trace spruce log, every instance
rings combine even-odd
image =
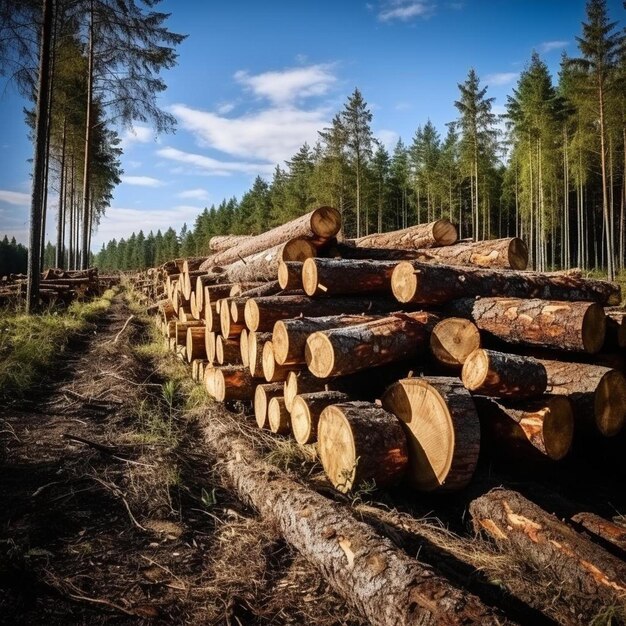
[[[623,427],[626,419],[626,377],[616,370],[597,365],[564,362],[539,359],[547,372],[548,388],[550,393],[568,396],[572,403],[577,426],[590,426],[608,437],[616,435]]]
[[[289,411],[285,408],[284,397],[277,395],[270,399],[267,412],[267,418],[269,429],[273,434],[283,434],[285,435],[290,433],[291,428]]]
[[[469,508],[476,531],[486,532],[503,552],[513,551],[522,553],[536,575],[538,584],[553,584],[557,579],[563,592],[577,596],[583,595],[600,601],[598,607],[623,606],[626,593],[626,564],[607,552],[516,492],[502,489],[496,489],[471,502]]]
[[[270,341],[271,339],[271,333],[264,333],[252,331],[248,333],[248,348],[249,350],[248,365],[251,375],[254,377],[263,378],[263,349],[265,342]]]
[[[199,308],[206,308],[208,302],[213,302],[218,300],[218,299],[230,296],[230,294],[234,285],[230,283],[218,284],[210,284],[207,282],[210,276],[204,275],[198,277],[196,281],[196,302]]]
[[[261,297],[274,295],[281,292],[281,288],[277,280],[273,280],[268,282],[265,282],[255,287],[241,292],[239,296],[248,298],[255,297]]]
[[[284,391],[284,384],[279,382],[277,383],[270,383],[260,384],[256,386],[254,398],[254,410],[256,422],[259,428],[268,428],[268,406],[270,401],[273,397],[282,396]]]
[[[608,543],[618,548],[623,552],[626,552],[626,526],[618,524],[603,518],[596,514],[589,512],[580,512],[572,517],[573,522],[583,527],[586,531]]]
[[[207,326],[205,330],[205,350],[207,357],[208,362],[212,365],[216,362],[216,342],[217,336],[215,332],[209,331]]]
[[[574,421],[572,405],[565,396],[547,396],[543,398],[513,403],[483,396],[474,396],[474,400],[480,419],[483,438],[490,442],[492,450],[507,456],[511,454],[525,456],[535,450],[552,460],[559,460],[566,456],[571,447],[574,431]]]
[[[254,235],[217,235],[219,236],[214,236],[209,239],[209,250],[214,253],[222,252],[242,243],[250,240]]]
[[[394,248],[412,249],[429,248],[454,244],[458,240],[457,228],[446,219],[441,219],[430,223],[411,226],[405,229],[364,236],[353,241],[356,246],[363,247]]]
[[[299,317],[295,319],[288,319],[278,320],[273,327],[272,338],[276,362],[280,364],[306,364],[305,353],[306,341],[312,333],[341,327],[352,326],[380,319],[381,316],[371,315],[334,315],[321,317]]]
[[[601,305],[591,302],[548,301],[539,299],[531,299],[486,297],[475,299],[467,298],[450,303],[448,310],[470,319],[481,329],[502,340],[511,343],[591,353],[596,353],[601,349],[605,341],[606,317]]]
[[[277,364],[275,359],[272,341],[268,339],[263,346],[262,365],[263,376],[267,382],[274,382],[285,381],[289,372],[295,369],[303,369],[299,366],[289,365],[281,365]]]
[[[302,268],[302,283],[305,293],[310,296],[325,296],[371,294],[391,294],[391,277],[397,265],[396,261],[346,260],[338,259],[310,258],[305,261]]]
[[[186,349],[188,361],[191,362],[197,359],[206,359],[205,338],[206,331],[204,325],[201,326],[189,327],[186,332]]]
[[[470,482],[478,460],[480,448],[480,423],[472,398],[459,379],[450,377],[426,377],[422,378],[405,378],[390,386],[382,398],[382,406],[399,418],[407,437],[409,454],[408,481],[414,488],[424,491],[442,490],[451,491],[463,488]]]
[[[233,400],[246,401],[252,401],[256,385],[248,369],[240,365],[230,365],[214,367],[212,371],[213,381],[211,390],[207,389],[216,400],[220,402]]]
[[[456,587],[419,561],[394,548],[390,541],[382,538],[368,525],[357,520],[342,506],[296,482],[288,479],[273,466],[263,461],[240,431],[239,426],[220,420],[206,420],[203,438],[225,474],[245,503],[256,509],[261,516],[273,522],[287,541],[320,570],[336,591],[362,614],[366,622],[376,626],[434,626],[441,623],[450,626],[505,626],[511,623],[498,611],[488,607],[467,591]]]
[[[626,348],[626,311],[620,308],[607,308],[605,311],[606,315],[607,329],[606,343],[605,345],[606,349],[611,350],[617,348]]]
[[[179,322],[181,321],[176,322],[175,327],[175,332],[174,336],[176,341],[176,344],[181,346],[184,345],[186,346],[187,338],[187,329],[191,327],[201,327],[202,323],[198,321],[192,320],[194,321]]]
[[[317,428],[320,416],[323,410],[330,405],[349,401],[350,399],[347,394],[337,391],[322,391],[318,392],[297,395],[291,404],[291,427],[294,438],[301,445],[317,442]]]
[[[204,320],[207,327],[211,332],[220,332],[220,326],[221,322],[219,314],[217,311],[217,303],[213,301],[208,302],[205,298],[204,315]]]
[[[240,343],[238,339],[227,339],[221,335],[216,337],[216,346],[215,357],[219,365],[227,364],[236,365],[241,364],[240,347]]]
[[[476,325],[465,318],[450,317],[442,320],[436,324],[431,333],[430,340],[430,349],[437,362],[445,367],[460,369],[469,355],[481,345],[480,333]]]
[[[213,265],[224,266],[236,262],[241,259],[264,251],[298,237],[312,237],[318,240],[325,240],[335,236],[341,228],[341,216],[336,209],[324,206],[282,225],[256,236],[210,258],[200,268],[208,271]]]
[[[465,297],[485,296],[525,298],[538,298],[547,300],[580,301],[590,301],[605,304],[620,303],[620,289],[618,285],[607,281],[586,279],[573,275],[565,275],[561,273],[541,273],[460,267],[422,263],[418,261],[400,261],[392,273],[391,283],[393,294],[401,302],[423,304],[444,304],[452,300]]]
[[[237,321],[233,321],[232,310],[233,306],[238,318],[239,318],[239,309],[245,307],[245,299],[234,298],[232,299],[222,299],[220,307],[220,328],[222,336],[230,339],[238,337],[243,329],[245,328],[245,322],[242,315]]]
[[[538,397],[545,393],[548,384],[548,380],[545,368],[538,360],[531,357],[505,353],[478,348],[468,356],[463,366],[461,376],[463,383],[467,389],[477,394],[499,397],[507,397],[520,399]]]
[[[365,481],[373,481],[378,488],[398,483],[406,470],[408,462],[407,441],[397,417],[372,403],[356,401],[331,405],[323,410],[318,422],[318,455],[328,479],[338,491],[345,493],[360,485]]]
[[[290,291],[302,289],[302,270],[303,262],[295,261],[282,261],[279,265],[277,273],[278,282],[281,289]]]
[[[436,322],[433,315],[425,312],[398,314],[358,325],[321,331],[311,334],[307,340],[305,354],[306,361],[309,371],[320,378],[342,376],[370,368],[416,357],[423,352],[428,344],[429,331]]]
[[[329,385],[329,381],[324,380],[317,377],[307,371],[291,371],[287,376],[284,383],[284,393],[285,403],[288,410],[292,411],[295,397],[301,394],[325,391]]]
[[[240,354],[241,363],[245,366],[249,366],[249,354],[248,333],[248,329],[243,329],[241,333],[239,338]]]

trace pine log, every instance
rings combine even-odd
[[[538,299],[531,299],[486,297],[476,299],[468,298],[455,301],[448,306],[448,310],[472,320],[479,328],[504,341],[511,343],[593,353],[599,352],[605,342],[606,318],[602,306],[592,302],[549,301]]]
[[[328,406],[322,411],[318,425],[318,455],[328,479],[338,491],[345,493],[367,481],[373,481],[378,488],[398,483],[407,469],[408,461],[407,440],[398,419],[392,414],[373,404],[365,402],[347,402]]]
[[[191,321],[194,319],[192,314],[191,307],[189,301],[184,301],[179,305],[178,312],[178,319],[183,322]]]
[[[503,552],[514,552],[523,554],[527,563],[532,567],[538,585],[552,584],[558,579],[561,593],[580,597],[584,596],[597,602],[597,608],[623,607],[626,594],[626,564],[607,552],[516,492],[502,489],[496,489],[471,502],[469,508],[476,531],[482,531],[492,538]]]
[[[204,325],[192,327],[187,328],[186,335],[186,346],[187,358],[189,362],[198,359],[206,359],[205,340],[205,335],[206,333]]]
[[[590,512],[580,512],[572,517],[572,521],[593,535],[610,544],[618,548],[623,552],[626,552],[626,526],[615,523]]]
[[[334,315],[321,317],[298,317],[294,319],[288,319],[278,320],[273,327],[272,337],[275,359],[278,364],[306,364],[305,353],[306,341],[312,333],[331,329],[356,325],[380,319],[382,316],[370,315]]]
[[[248,241],[254,237],[251,235],[217,235],[219,236],[214,236],[209,239],[209,250],[214,253],[222,252],[242,243]]]
[[[238,337],[243,329],[245,328],[245,322],[243,318],[234,321],[232,317],[231,307],[234,306],[237,313],[237,317],[239,317],[239,308],[245,306],[245,299],[234,298],[232,299],[222,299],[220,309],[220,329],[223,336],[230,339]]]
[[[165,324],[176,317],[176,312],[171,302],[167,299],[157,303],[160,314]]]
[[[325,391],[329,385],[328,381],[319,378],[307,371],[292,371],[287,376],[284,383],[284,395],[286,407],[289,411],[293,410],[293,403],[297,395],[309,393]]]
[[[617,348],[626,348],[626,310],[619,308],[609,308],[605,310],[607,326],[607,333],[605,347],[609,350]]]
[[[248,333],[248,329],[243,329],[240,335],[239,339],[240,355],[241,363],[245,366],[249,366],[249,354]]]
[[[200,257],[194,257],[186,258],[182,260],[181,273],[191,273],[199,270],[201,266],[209,257],[205,256]]]
[[[245,323],[249,330],[272,331],[275,323],[279,320],[293,318],[301,316],[314,317],[325,317],[331,315],[356,314],[364,313],[369,315],[390,313],[399,309],[398,303],[392,300],[380,299],[372,299],[364,297],[340,297],[329,299],[319,299],[301,295],[278,295],[259,298],[251,298],[247,300],[245,307]]]
[[[463,387],[459,379],[450,377],[427,377],[423,378],[405,378],[390,386],[382,398],[382,406],[399,418],[407,437],[409,453],[408,481],[414,488],[424,491],[442,490],[451,491],[465,487],[471,479],[478,461],[480,446],[480,422],[471,396]]]
[[[251,375],[254,377],[263,378],[263,349],[266,342],[271,340],[271,333],[264,333],[252,331],[248,333],[248,348],[249,350],[248,365]]]
[[[181,289],[183,295],[185,299],[189,300],[192,292],[195,288],[196,282],[198,276],[205,275],[205,272],[198,270],[194,270],[196,271],[181,272],[179,282]]]
[[[267,382],[274,382],[285,381],[289,372],[295,369],[303,369],[299,366],[289,365],[281,365],[277,364],[275,359],[272,341],[268,339],[263,346],[262,365],[263,376]]]
[[[370,368],[416,357],[426,349],[430,330],[438,320],[431,313],[420,312],[416,313],[397,314],[362,324],[312,333],[307,340],[305,354],[306,362],[310,372],[321,378],[341,376]]]
[[[352,242],[348,240],[343,240],[345,241],[333,243],[326,252],[325,257],[349,260],[398,261],[405,260],[421,259],[423,252],[418,250],[400,249],[396,248],[358,247]]]
[[[175,334],[176,344],[182,346],[186,346],[187,338],[187,329],[191,327],[201,327],[203,323],[193,320],[195,321],[180,322],[176,322],[175,330]]]
[[[302,283],[305,293],[310,296],[360,295],[365,294],[391,294],[391,277],[397,265],[396,261],[346,260],[338,259],[310,258],[305,261],[302,268]]]
[[[229,295],[232,285],[226,284],[214,284],[214,275],[210,274],[201,274],[196,279],[195,287],[194,291],[196,295],[196,304],[199,309],[205,309],[205,297],[209,300],[216,298],[225,297]]]
[[[268,283],[263,282],[256,281],[252,282],[237,282],[233,283],[231,287],[229,292],[228,297],[239,297],[245,292],[254,290],[267,284]]]
[[[590,301],[602,304],[611,304],[620,302],[620,287],[607,281],[586,279],[560,273],[539,273],[490,269],[460,267],[424,263],[417,261],[400,261],[392,273],[391,285],[394,296],[401,302],[433,305],[446,303],[452,300],[465,297],[482,296],[525,298],[537,298],[549,300],[578,301]]]
[[[210,302],[205,299],[204,314],[204,320],[207,328],[212,332],[221,332],[221,321],[219,313],[217,311],[217,302],[210,301]]]
[[[461,376],[464,386],[469,390],[477,394],[498,397],[506,397],[520,399],[538,397],[545,393],[548,382],[545,368],[538,360],[531,357],[505,353],[478,348],[468,356],[463,366]]]
[[[213,265],[224,266],[236,262],[241,259],[264,251],[298,237],[312,237],[319,240],[323,240],[333,237],[339,232],[341,225],[341,217],[338,211],[331,207],[321,207],[309,213],[287,223],[265,232],[209,258],[200,268],[208,271]]]
[[[267,418],[269,429],[273,434],[283,434],[285,435],[290,433],[291,428],[289,411],[285,408],[284,397],[277,395],[270,399],[268,406]]]
[[[216,337],[216,347],[215,356],[217,363],[221,365],[225,364],[236,365],[241,364],[240,347],[240,343],[238,339],[227,339],[221,335]]]
[[[536,452],[552,460],[559,460],[565,457],[571,447],[574,431],[574,421],[572,405],[565,396],[548,396],[534,400],[513,403],[483,396],[474,396],[474,401],[480,418],[483,441],[488,441],[492,450],[507,457],[511,454],[524,457]]]
[[[456,227],[446,219],[441,219],[431,223],[416,225],[400,230],[364,236],[353,241],[355,245],[361,247],[398,248],[410,249],[429,248],[454,244],[458,237]]]
[[[548,388],[550,393],[568,396],[572,403],[577,427],[590,427],[597,430],[603,435],[608,437],[616,435],[623,427],[626,420],[626,377],[616,370],[597,365],[563,362],[539,359],[547,372]]]
[[[323,410],[329,406],[334,404],[348,402],[350,399],[347,394],[337,391],[322,391],[312,393],[297,395],[291,404],[291,427],[294,438],[301,445],[317,442],[317,428],[320,416]]]
[[[244,296],[240,296],[235,298],[229,298],[227,301],[229,306],[230,314],[230,319],[231,323],[240,323],[245,322],[245,305],[248,299]]]
[[[430,349],[437,362],[445,367],[460,370],[468,357],[473,351],[480,347],[481,343],[480,333],[476,325],[470,321],[463,318],[451,317],[442,320],[435,325],[430,336]]]
[[[278,282],[281,289],[289,291],[302,289],[302,270],[303,262],[293,261],[282,261],[279,265],[277,273]]]
[[[245,401],[252,401],[256,385],[248,369],[240,365],[229,365],[227,366],[220,366],[212,368],[212,386],[210,390],[207,386],[207,391],[219,402],[234,400]]]
[[[357,520],[342,506],[296,482],[288,479],[274,467],[264,462],[240,432],[239,426],[220,420],[207,420],[204,429],[204,438],[219,465],[244,502],[257,510],[261,516],[273,522],[287,541],[320,570],[337,592],[363,615],[365,621],[373,626],[434,626],[441,623],[450,626],[506,626],[511,623],[498,611],[488,607],[464,589],[459,589],[417,560],[394,548],[390,541],[383,539],[368,525]]]
[[[268,428],[268,406],[271,399],[275,397],[283,395],[284,387],[283,383],[277,382],[279,383],[270,383],[260,384],[256,386],[254,398],[254,410],[256,422],[259,428]]]
[[[208,330],[208,327],[206,327],[205,332],[205,350],[207,357],[208,362],[212,365],[216,362],[216,349],[217,337],[216,333]]]
[[[248,298],[257,297],[262,297],[274,295],[282,291],[280,286],[276,280],[274,280],[267,282],[263,283],[255,287],[241,292],[239,296]]]

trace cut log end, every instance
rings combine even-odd
[[[321,206],[312,213],[310,224],[311,229],[319,238],[327,239],[335,236],[339,231],[341,227],[341,216],[338,210],[329,206]]]
[[[596,391],[594,400],[595,408],[595,416],[597,427],[602,434],[607,437],[612,437],[621,431],[624,426],[626,419],[626,379],[622,373],[616,370],[609,370],[601,379]]]
[[[333,371],[335,359],[333,344],[323,332],[317,332],[310,335],[307,341],[305,351],[305,359],[310,372],[315,376],[319,378],[326,378],[330,376]]]
[[[446,246],[454,244],[458,238],[457,228],[447,219],[441,219],[436,221],[433,225],[432,231],[433,237],[436,243],[441,246]]]
[[[594,354],[601,350],[605,340],[606,330],[606,317],[603,307],[597,303],[593,303],[587,309],[584,315],[582,325],[582,341],[585,351],[589,353]]]
[[[436,324],[431,334],[430,341],[431,351],[439,363],[451,367],[461,367],[472,352],[480,347],[480,333],[475,324],[468,320],[461,318],[447,318]]]
[[[489,359],[485,350],[481,349],[476,349],[467,357],[463,366],[462,375],[463,384],[469,391],[475,391],[482,388],[489,374]]]
[[[277,277],[280,288],[284,290],[294,290],[302,288],[302,264],[298,262],[289,262],[281,261],[278,268]]]
[[[258,329],[259,325],[259,309],[257,304],[254,299],[249,299],[245,305],[244,316],[246,325],[249,330],[254,332]]]
[[[313,259],[308,259],[303,263],[302,270],[302,287],[307,295],[312,296],[318,291],[318,275],[316,263]]]
[[[564,397],[555,396],[550,398],[543,413],[542,426],[542,436],[546,455],[553,460],[560,460],[564,458],[570,449],[573,438],[574,430],[574,421],[571,403]]]
[[[391,283],[393,295],[399,302],[406,303],[411,302],[418,290],[418,286],[419,276],[411,263],[404,261],[399,263],[393,271]],[[304,269],[303,271],[303,282],[304,280]]]
[[[285,405],[284,398],[279,396],[275,396],[270,399],[267,411],[267,419],[270,431],[276,434],[287,434],[291,431],[290,415]]]
[[[516,270],[526,270],[528,263],[528,249],[526,244],[521,238],[513,238],[510,243],[508,251],[508,259],[510,268]]]
[[[289,352],[289,335],[283,321],[279,320],[274,325],[272,335],[272,340],[274,352],[274,356],[277,363],[282,364],[286,362]]]

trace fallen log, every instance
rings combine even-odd
[[[437,362],[447,368],[461,368],[470,354],[481,346],[480,333],[476,325],[470,321],[463,318],[451,317],[440,320],[434,327],[430,336],[430,346],[431,352]]]
[[[224,364],[237,365],[241,364],[240,347],[239,341],[234,339],[227,339],[223,336],[216,336],[215,360],[216,358],[218,364],[222,365]]]
[[[207,378],[205,374],[205,380],[207,391],[219,402],[234,400],[245,401],[252,401],[256,385],[248,369],[240,365],[223,366],[213,367],[210,372],[210,382],[207,382]]]
[[[189,362],[198,359],[206,359],[205,338],[206,333],[205,328],[202,324],[198,326],[188,327],[186,333],[186,346],[187,358]]]
[[[291,404],[291,428],[295,441],[302,445],[317,442],[317,429],[320,415],[324,409],[333,404],[343,403],[351,400],[347,394],[337,391],[322,391],[297,395]]]
[[[578,525],[594,536],[618,548],[626,554],[626,526],[620,525],[605,519],[596,514],[589,512],[580,512],[572,517],[572,522]]]
[[[390,386],[381,399],[383,408],[397,416],[404,428],[408,442],[409,460],[407,475],[408,482],[415,488],[424,491],[442,490],[449,491],[461,489],[469,483],[476,467],[480,449],[480,425],[475,406],[469,393],[457,378],[445,377],[429,377],[425,378],[405,378]]]
[[[546,300],[581,301],[590,301],[602,304],[616,304],[621,300],[619,285],[605,281],[580,278],[576,275],[565,275],[561,273],[541,273],[460,267],[424,263],[417,261],[401,261],[394,270],[391,279],[391,285],[394,296],[402,303],[431,304],[443,304],[459,298],[478,296],[512,297],[519,298],[538,298]]]
[[[288,365],[281,365],[277,364],[274,355],[272,340],[267,340],[263,346],[262,361],[262,368],[263,376],[268,383],[274,382],[285,381],[289,372],[295,369],[302,369],[298,366]]]
[[[351,241],[358,247],[398,248],[409,249],[430,248],[440,246],[449,246],[458,240],[457,228],[446,219],[441,219],[430,223],[412,226],[399,230],[369,235]]]
[[[248,241],[254,237],[253,235],[217,235],[219,236],[214,236],[209,239],[209,250],[215,253],[222,252],[242,243]]]
[[[277,395],[270,399],[267,412],[267,420],[270,431],[275,434],[289,434],[291,430],[290,415],[289,411],[285,408],[284,397]]]
[[[284,262],[284,261],[279,264],[277,274],[278,282],[281,289],[290,291],[302,289],[302,270],[303,262],[291,261]]]
[[[248,346],[249,352],[248,361],[248,365],[251,375],[254,377],[263,378],[263,353],[264,345],[266,342],[271,340],[271,333],[263,333],[254,331],[248,332]]]
[[[270,383],[260,384],[256,386],[253,405],[254,407],[255,420],[259,428],[268,428],[268,406],[271,399],[275,397],[283,395],[284,387],[283,383],[279,382],[277,383]]]

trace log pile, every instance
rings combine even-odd
[[[626,377],[619,367],[605,365],[624,351],[625,315],[617,286],[606,281],[586,279],[578,272],[537,273],[525,271],[529,255],[524,242],[516,238],[458,243],[455,226],[446,220],[351,240],[336,241],[341,227],[339,212],[325,206],[255,237],[224,236],[210,242],[211,256],[169,262],[136,278],[136,286],[154,305],[167,345],[192,367],[192,375],[217,400],[251,403],[258,427],[293,436],[301,444],[313,444],[330,481],[339,491],[348,491],[369,480],[380,486],[402,483],[420,491],[453,491],[465,487],[472,479],[481,448],[504,456],[538,457],[555,462],[566,457],[575,436],[615,437],[626,421]]]

